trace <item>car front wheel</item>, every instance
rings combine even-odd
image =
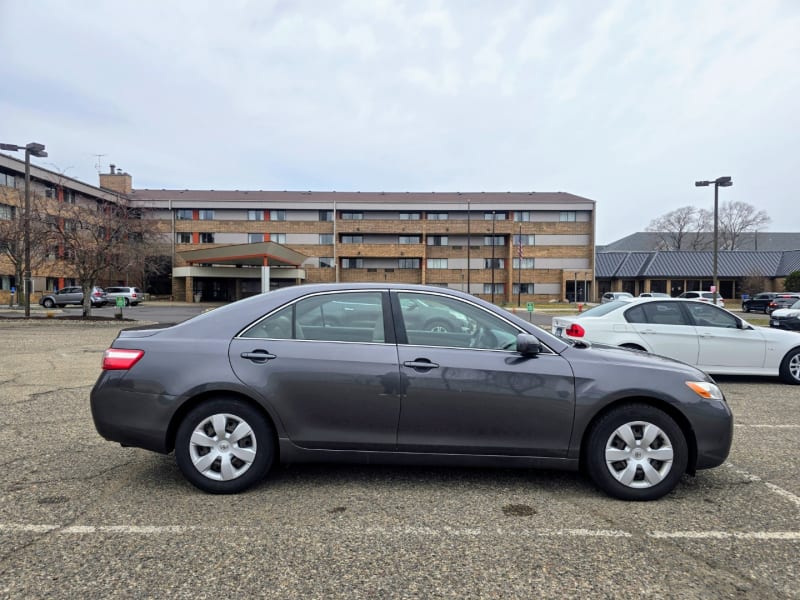
[[[272,465],[275,455],[275,436],[271,427],[257,410],[240,399],[217,398],[203,403],[190,411],[181,423],[177,431],[175,448],[177,464],[188,481],[200,489],[210,493],[225,494],[241,492],[261,480]]]
[[[800,348],[795,348],[787,353],[780,365],[780,378],[786,383],[800,385]]]
[[[46,298],[43,302],[44,307],[50,309],[48,308],[52,308],[56,305],[55,304],[53,300],[49,298]]]
[[[686,470],[688,461],[688,447],[683,433],[675,421],[663,411],[648,405],[640,404],[630,404],[615,408],[601,418],[592,428],[585,448],[587,453],[585,463],[590,477],[598,487],[610,495],[619,499],[644,501],[658,499],[672,491]]]

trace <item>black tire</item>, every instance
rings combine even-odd
[[[786,383],[796,385],[800,385],[800,348],[794,348],[787,353],[783,359],[780,366],[779,372],[781,380]]]
[[[588,475],[598,487],[613,497],[624,500],[642,501],[657,500],[672,491],[686,470],[688,462],[688,446],[683,432],[674,420],[661,410],[645,404],[635,403],[616,407],[599,419],[590,430],[584,449],[586,453],[584,462]],[[647,424],[657,427],[658,435],[646,446],[638,447]],[[628,424],[630,432],[635,437],[636,445],[628,446],[617,433],[625,428]],[[607,451],[626,455],[630,448],[631,458],[607,462]],[[657,481],[653,482],[646,481],[643,468],[644,463]],[[671,447],[672,461],[647,456],[648,452],[660,458]],[[626,483],[621,480],[626,473],[634,473],[632,481]]]
[[[130,306],[130,300],[128,298],[124,298],[124,305],[127,306],[125,307]]]
[[[229,494],[241,492],[262,480],[272,465],[276,454],[276,439],[272,427],[258,410],[240,399],[220,397],[206,401],[191,410],[179,425],[176,435],[175,451],[178,467],[189,482],[203,491],[216,494]],[[229,437],[239,424],[244,424],[248,433],[237,440],[230,441]],[[209,446],[193,443],[192,436],[197,431],[209,436]],[[218,424],[224,424],[224,436],[219,436],[212,420],[216,415]],[[244,462],[235,455],[253,454],[254,459]],[[202,458],[207,455],[214,461],[206,468]],[[199,467],[195,465],[195,460],[199,461]]]
[[[744,307],[743,309],[745,313],[750,313],[750,310],[749,305],[748,307]]]
[[[43,302],[44,307],[49,309],[55,307],[55,302],[50,298],[46,298]]]

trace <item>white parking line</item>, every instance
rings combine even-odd
[[[410,526],[382,527],[372,526],[364,527],[352,526],[308,527],[317,532],[338,535],[392,537],[405,536],[438,537],[444,538],[457,537],[483,538],[490,537],[516,537],[631,538],[642,537],[657,539],[713,540],[800,541],[800,531],[647,531],[636,534],[620,530],[558,529],[526,529],[437,527],[414,527]],[[253,532],[253,527],[205,527],[176,525],[158,526],[92,525],[63,526],[52,524],[28,524],[0,523],[0,533],[51,533],[57,535],[75,535],[110,534],[143,535],[184,534],[197,532],[234,533],[242,531]],[[288,531],[298,531],[302,528],[288,527]]]
[[[772,483],[764,481],[763,479],[755,475],[753,475],[742,469],[741,469],[730,463],[725,463],[725,465],[739,475],[749,480],[749,481],[763,483],[769,490],[778,495],[779,495],[795,504],[800,509],[800,497]]]
[[[755,424],[739,423],[735,423],[733,427],[748,428],[778,429],[800,429],[800,425],[788,424]]]

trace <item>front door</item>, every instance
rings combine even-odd
[[[451,453],[529,455],[548,457],[565,457],[570,439],[575,401],[572,371],[567,361],[557,354],[541,354],[535,357],[521,357],[515,350],[516,336],[519,331],[515,326],[471,303],[425,293],[399,292],[393,307],[404,316],[412,305],[415,311],[431,310],[431,318],[442,315],[445,305],[452,321],[461,324],[458,331],[415,329],[407,325],[400,325],[398,351],[404,391],[398,434],[398,447],[401,451]],[[423,323],[427,320],[416,314],[408,322]]]

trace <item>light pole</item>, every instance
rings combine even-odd
[[[714,202],[713,237],[713,257],[712,276],[714,287],[713,298],[715,306],[718,292],[719,294],[718,269],[718,191],[719,187],[729,187],[733,185],[731,176],[722,176],[712,181],[704,180],[695,182],[695,187],[706,187],[714,183]]]
[[[43,157],[47,157],[48,153],[45,150],[45,145],[39,143],[31,142],[24,146],[12,144],[0,144],[0,150],[18,151],[25,150],[25,173],[24,196],[24,209],[23,226],[24,248],[23,284],[25,312],[25,318],[30,317],[31,270],[30,261],[31,256],[30,241],[30,156]]]

